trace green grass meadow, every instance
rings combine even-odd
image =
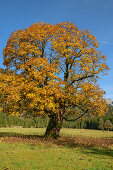
[[[54,139],[48,139],[43,137],[45,130],[44,128],[0,128],[0,170],[69,170],[112,170],[113,168],[113,132],[106,132],[95,130],[73,129],[61,129],[61,136],[58,140]]]

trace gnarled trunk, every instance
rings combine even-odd
[[[58,138],[60,133],[60,130],[62,126],[63,118],[63,113],[61,112],[57,114],[53,114],[49,116],[49,120],[50,119],[45,133],[45,137],[49,137]]]

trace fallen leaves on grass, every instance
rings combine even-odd
[[[80,137],[61,137],[56,140],[57,139],[51,139],[50,137],[50,139],[42,137],[34,136],[36,137],[30,136],[32,137],[2,137],[0,138],[0,142],[17,143],[27,143],[35,145],[40,144],[42,145],[55,146],[57,147],[58,145],[62,146],[73,147],[81,146],[79,147],[98,147],[105,148],[103,147],[109,148],[113,147],[113,139],[97,138]]]

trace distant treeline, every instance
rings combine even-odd
[[[10,127],[19,126],[25,128],[32,128],[30,127],[41,128],[46,127],[49,121],[50,120],[46,117],[42,117],[40,116],[38,117],[33,118],[35,119],[30,118],[20,117],[14,116],[10,116],[6,114],[1,112],[0,115],[0,127]]]
[[[104,115],[103,117],[95,116],[85,116],[82,118],[76,121],[68,121],[64,120],[63,122],[63,126],[61,127],[68,128],[86,129],[96,129],[109,130],[113,130],[113,107],[111,106],[110,105],[109,112]],[[13,116],[9,116],[6,114],[1,112],[0,115],[0,127],[14,127],[16,126],[26,128],[32,128],[30,127],[39,128],[47,127],[49,121],[48,117],[43,117],[39,116],[34,118],[29,118]]]

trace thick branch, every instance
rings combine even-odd
[[[83,116],[89,111],[87,109],[85,112],[76,118],[74,119],[68,119],[64,117],[63,118],[64,120],[69,121],[75,121],[82,117]]]
[[[82,77],[81,77],[72,81],[67,87],[71,86],[74,82],[78,82],[79,81],[87,78],[94,77],[94,75],[87,75]]]
[[[69,70],[72,68],[73,64],[75,61],[73,61],[77,58],[81,57],[80,51],[81,53],[81,50],[80,50],[77,55],[78,56],[75,56],[72,60],[72,64],[70,66]],[[79,54],[80,54],[80,55],[79,55]]]

